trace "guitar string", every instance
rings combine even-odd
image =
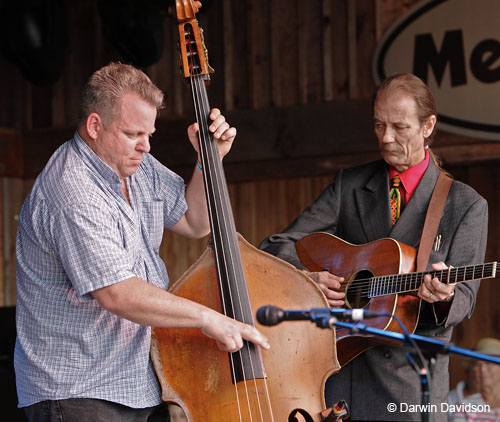
[[[383,276],[381,277],[375,277],[371,279],[366,283],[357,283],[361,280],[354,280],[342,284],[350,293],[355,292],[359,292],[360,297],[364,298],[368,298],[387,295],[397,293],[404,293],[418,290],[418,286],[417,288],[414,280],[409,283],[415,286],[409,287],[407,282],[399,280],[395,282],[393,281],[384,283]],[[452,284],[460,282],[476,280],[493,277],[491,276],[475,276],[466,280],[455,281],[450,284]],[[373,284],[373,280],[378,279],[379,283],[377,284]],[[419,287],[422,281],[420,280],[416,280]],[[352,283],[351,287],[347,286]]]
[[[448,277],[448,269],[441,270],[422,272],[375,276],[363,279],[354,279],[341,282],[341,286],[347,288],[351,283],[353,291],[358,291],[364,289],[370,289],[374,283],[377,290],[385,291],[384,289],[391,287],[417,283],[419,287],[425,275],[430,274],[432,278],[437,277],[441,279]],[[493,277],[493,275],[484,275],[494,273],[496,269],[496,262],[493,263],[482,264],[453,268],[449,268],[450,272],[456,280],[450,283],[455,283]],[[407,288],[403,291],[392,292],[372,295],[366,292],[366,297],[373,297],[388,294],[405,292],[418,290],[418,288]],[[481,276],[477,276],[478,267],[482,267],[480,271],[482,272]],[[462,277],[468,278],[463,280],[457,280]]]
[[[219,154],[216,142],[210,142],[210,135],[207,131],[209,126],[201,124],[204,121],[200,120],[200,139],[203,135],[204,140],[202,149],[200,140],[200,149],[202,156],[204,174],[206,179],[206,171],[211,173],[211,181],[216,184],[213,186],[214,192],[218,191],[219,195],[225,202],[226,212],[222,206],[219,212],[215,206],[214,208],[216,214],[230,213],[231,210],[227,192],[223,196],[220,191],[224,189],[225,183],[222,171],[217,172],[216,163],[221,169]],[[199,105],[202,110],[198,110],[201,120],[205,116],[208,118],[210,111],[204,83],[203,76],[200,75],[195,77],[196,98],[193,98],[194,102]],[[232,370],[234,379],[238,405],[241,420],[241,410],[234,366],[233,354],[230,353]],[[249,351],[250,368],[256,392],[258,390],[252,356]],[[229,222],[228,216],[220,215],[217,221],[222,222],[222,227],[218,229],[222,232],[222,228],[228,222],[234,226],[234,222]],[[246,373],[241,348],[237,353],[239,354],[242,370],[243,379],[246,381]],[[249,410],[250,417],[252,420],[252,414],[247,385],[245,381],[245,393]],[[224,273],[229,281],[229,270],[227,267],[228,261],[227,257],[222,261],[225,264]],[[235,315],[233,296],[230,287],[228,293],[230,298],[233,314]],[[261,418],[263,421],[262,409],[259,396],[257,393],[257,400]],[[236,282],[236,287],[238,299],[241,309],[241,296],[238,289],[238,285]],[[240,279],[243,275],[241,265],[235,265],[238,270]],[[223,269],[219,267],[221,260],[216,260],[218,267],[219,274],[223,275]],[[267,389],[267,381],[265,381],[267,399],[270,408],[270,398]],[[215,244],[214,252],[219,249],[214,235],[212,236]],[[225,296],[221,294],[223,302],[224,312],[226,312]],[[235,245],[233,240],[233,247],[228,249],[231,255]],[[213,165],[209,165],[208,156],[212,156],[210,162]],[[232,233],[234,239],[236,231],[234,227]],[[221,247],[222,255],[225,249]],[[212,146],[212,149],[209,148],[209,142]],[[231,262],[235,263],[234,256]],[[227,228],[225,233],[230,233]],[[247,350],[250,350],[246,342]],[[206,189],[208,185],[206,181]]]

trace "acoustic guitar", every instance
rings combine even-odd
[[[296,243],[296,249],[299,260],[310,271],[315,272],[326,271],[344,278],[342,285],[345,293],[345,307],[350,308],[361,308],[387,313],[393,316],[380,317],[364,321],[367,326],[390,331],[403,332],[393,315],[398,316],[410,332],[414,332],[418,322],[421,300],[415,294],[427,273],[445,283],[451,284],[496,277],[497,262],[459,267],[438,271],[414,272],[417,252],[414,248],[390,238],[383,238],[364,245],[354,245],[328,233],[318,232],[306,236]],[[353,335],[346,329],[336,329],[337,345],[337,357],[342,367],[367,349],[381,344],[381,340],[369,336]]]

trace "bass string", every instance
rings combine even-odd
[[[184,26],[184,33],[186,48],[187,60],[189,65],[190,79],[193,103],[195,114],[199,127],[199,131],[198,135],[199,141],[199,152],[202,162],[203,180],[206,193],[210,192],[209,179],[207,175],[208,163],[206,146],[204,140],[208,135],[208,131],[202,117],[202,113],[200,109],[201,103],[200,94],[200,90],[197,86],[197,80],[199,77],[195,75],[197,65],[194,59],[196,53],[193,48],[195,44],[191,25],[188,24]],[[214,219],[214,214],[218,211],[214,209],[212,202],[207,197],[207,205],[211,226]],[[235,389],[238,412],[241,421],[241,408],[237,389],[235,384]],[[230,357],[231,369],[231,373],[235,376],[234,361],[231,353]],[[225,298],[221,294],[222,306],[225,314]],[[216,256],[218,247],[214,247],[214,255]],[[212,242],[217,241],[212,234]],[[217,266],[219,260],[216,257],[215,262]],[[214,227],[212,227],[212,233],[214,232]],[[220,275],[220,268],[217,269]],[[218,279],[220,289],[220,279]]]
[[[202,163],[203,177],[206,195],[212,190],[208,182],[213,180],[207,174],[209,167],[207,155],[208,155],[207,146],[205,141],[208,136],[208,131],[207,124],[204,122],[201,108],[202,104],[200,96],[200,90],[198,85],[199,76],[193,75],[190,78],[194,109],[199,128],[198,136],[199,142],[199,151]],[[215,230],[212,224],[215,219],[215,215],[218,211],[207,197],[207,205],[212,227],[212,240],[214,243],[214,248],[215,264],[218,265],[220,260],[217,258],[218,248],[216,243],[218,240],[213,234]],[[195,53],[192,49],[193,44],[190,40],[192,34],[188,32],[186,45],[189,52],[188,57],[191,74],[197,68],[193,58]],[[235,390],[238,412],[241,421],[241,407],[239,399],[239,395],[235,383]],[[235,376],[234,360],[230,353],[231,371],[234,378]],[[226,305],[224,295],[221,295],[222,307],[225,314]],[[219,284],[219,288],[222,288],[219,276],[218,280]],[[221,274],[221,269],[217,268],[218,274]]]
[[[210,152],[208,147],[209,137],[208,129],[204,119],[207,115],[205,111],[199,110],[203,106],[203,102],[198,98],[201,94],[199,84],[202,77],[196,76],[193,81],[194,92],[197,94],[194,100],[197,117],[199,125],[199,144],[207,196],[212,191],[214,195],[220,187],[213,168],[213,156],[210,161],[208,157]],[[221,264],[226,262],[224,258],[218,256],[220,250],[224,254],[224,248],[219,243],[220,239],[217,228],[212,223],[212,240],[214,247],[215,264],[217,267],[219,286],[220,291],[223,292],[222,279],[223,273],[227,276],[228,270],[227,266],[222,267]],[[211,223],[216,221],[222,222],[221,210],[214,204],[210,201],[207,201],[211,210],[210,214],[212,214]],[[233,377],[236,381],[236,376],[235,365],[232,352],[230,353],[231,369]],[[237,384],[235,382],[235,391],[240,419],[242,418]],[[221,294],[222,308],[225,315],[228,304],[224,294]],[[231,296],[232,292],[229,290],[230,300],[230,305],[234,312],[234,302]],[[248,391],[245,384],[245,394],[247,398],[247,406],[250,403],[248,395]],[[209,186],[209,181],[215,184],[215,186]]]
[[[207,194],[210,188],[209,179],[214,183],[213,192],[225,201],[224,206],[220,209],[209,201],[207,203],[211,217],[211,224],[217,215],[217,221],[221,222],[227,234],[229,229],[225,226],[231,222],[234,227],[234,219],[226,215],[231,209],[227,193],[223,195],[224,186],[228,189],[222,172],[217,146],[209,148],[215,144],[211,139],[207,124],[210,111],[203,78],[201,75],[193,75],[191,79],[193,102],[199,127],[199,142],[200,154],[203,165],[204,183]],[[225,273],[228,278],[230,272],[227,266],[227,258],[221,259],[216,259],[216,263],[219,274]],[[194,52],[191,47],[192,43],[188,42],[190,67],[193,71],[199,68],[194,61]],[[255,376],[253,378],[261,420],[264,420]],[[235,382],[235,391],[240,421],[242,417],[237,383]],[[272,416],[270,397],[267,386],[267,380],[264,380],[265,393]],[[217,245],[218,239],[212,235],[212,239],[214,243],[214,254],[219,249],[224,253],[224,248]],[[250,400],[246,382],[244,382],[246,399],[251,417]],[[230,352],[231,370],[235,381],[236,378],[233,355]],[[231,289],[229,289],[232,310],[234,315],[234,304]],[[249,355],[252,375],[255,375],[251,353]],[[226,313],[225,295],[221,295],[224,313]],[[238,301],[241,307],[241,300],[239,290],[237,290]],[[230,253],[234,253],[234,244],[229,249]],[[240,360],[243,366],[243,358],[239,350]],[[243,367],[244,381],[246,381],[246,375]],[[225,262],[224,268],[221,268],[221,262]],[[241,270],[239,276],[245,276]],[[218,163],[221,169],[216,168]]]
[[[200,118],[200,148],[205,157],[203,165],[206,172],[210,174],[209,178],[213,183],[213,196],[222,199],[219,207],[216,202],[213,207],[217,220],[220,224],[219,231],[213,238],[214,246],[214,251],[221,251],[222,255],[221,259],[215,258],[219,273],[225,275],[227,280],[234,279],[242,281],[244,274],[241,264],[241,259],[236,239],[236,233],[227,192],[227,187],[221,165],[217,145],[208,131],[207,126],[202,124],[210,111],[204,83],[202,76],[196,76],[195,81],[196,96]],[[235,305],[243,306],[239,289],[241,284],[235,282],[236,294],[229,287],[228,292],[233,315],[236,314]],[[253,359],[251,354],[249,354],[250,369],[253,379],[260,416],[264,420],[256,379]],[[246,383],[244,383],[249,413],[251,417],[249,392]],[[243,377],[245,382],[246,380],[242,350],[238,351],[243,368]],[[236,380],[233,355],[230,354],[234,380]],[[266,390],[266,396],[270,407],[270,398]],[[222,247],[225,242],[229,247]],[[224,302],[222,308],[227,309]]]

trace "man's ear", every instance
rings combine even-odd
[[[425,124],[424,125],[424,137],[427,138],[431,135],[434,129],[436,122],[436,117],[435,115],[431,115],[427,120]]]
[[[92,140],[96,140],[103,126],[101,117],[96,113],[91,113],[87,118],[85,123],[86,127],[86,130],[88,134]]]

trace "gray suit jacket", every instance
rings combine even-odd
[[[439,172],[431,160],[428,167],[410,201],[404,208],[396,226],[392,226],[390,213],[388,171],[387,166],[383,160],[350,169],[339,171],[332,184],[327,187],[320,197],[280,234],[272,235],[261,243],[260,248],[302,268],[295,251],[295,242],[310,233],[321,231],[331,233],[353,244],[363,244],[385,237],[391,237],[405,244],[418,248],[427,209]],[[348,400],[353,420],[420,420],[420,414],[406,409],[405,405],[419,405],[421,401],[419,378],[406,359],[406,349],[380,346],[369,350],[356,358],[328,381],[326,391],[326,402],[330,405],[341,399]],[[453,181],[437,233],[441,235],[440,250],[431,252],[429,265],[442,260],[453,267],[483,263],[486,248],[488,211],[486,200],[470,187],[458,181]],[[480,281],[456,285],[455,295],[447,317],[440,321],[434,311],[434,306],[423,301],[421,319],[416,332],[449,342],[452,332],[452,327],[472,314]],[[448,356],[439,355],[432,374],[432,402],[438,410],[434,415],[436,421],[446,420],[446,413],[439,412],[441,404],[446,402],[449,385],[448,366]],[[397,412],[387,412],[388,403],[396,403]]]

